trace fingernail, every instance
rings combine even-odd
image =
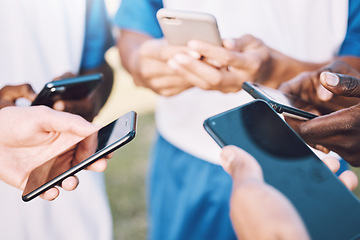
[[[189,58],[187,55],[183,54],[177,54],[174,56],[174,60],[179,63],[181,64],[182,63],[187,63]]]
[[[190,55],[188,56],[190,56],[196,59],[200,59],[201,57],[201,55],[197,52],[193,50],[189,51],[186,52]]]
[[[339,82],[339,78],[336,74],[328,72],[323,72],[322,74],[324,75],[325,79],[327,85],[335,87],[333,86],[336,86]]]
[[[60,111],[64,111],[65,109],[65,103],[62,101],[57,101],[53,106],[54,109]]]
[[[193,49],[197,49],[198,45],[198,42],[195,40],[190,40],[187,45],[188,47]]]
[[[325,101],[329,101],[333,96],[333,94],[331,92],[321,85],[320,85],[317,91],[317,94],[320,100]]]
[[[168,65],[171,69],[178,69],[179,67],[179,66],[176,62],[175,60],[171,59],[170,60],[169,59],[167,63]]]
[[[234,49],[235,47],[235,40],[233,39],[224,39],[223,42],[224,47],[228,49]]]
[[[221,65],[217,60],[211,59],[206,59],[206,62],[214,66],[215,67],[220,68],[221,66]]]

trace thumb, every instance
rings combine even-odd
[[[243,51],[248,48],[255,45],[262,43],[260,40],[249,34],[245,34],[239,38],[233,39],[224,39],[223,42],[224,47],[230,50],[237,51]]]
[[[256,160],[249,154],[243,150],[235,146],[227,146],[222,149],[221,155],[221,164],[225,171],[229,173],[233,179],[234,182],[241,183],[250,180],[263,181],[263,177],[262,170],[260,166]]]
[[[338,73],[322,72],[320,76],[320,81],[325,88],[335,94],[344,96],[349,97],[360,97],[360,79],[347,75],[340,74]]]

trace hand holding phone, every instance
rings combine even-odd
[[[300,100],[294,97],[286,94],[276,89],[271,88],[263,86],[260,84],[249,82],[244,82],[242,88],[247,92],[255,99],[261,99],[267,102],[275,111],[284,115],[290,117],[302,120],[308,120],[317,117],[315,114],[308,112],[302,110],[294,106],[301,106],[306,104]]]
[[[269,104],[262,100],[256,100],[248,104],[243,105],[211,117],[205,120],[204,127],[213,139],[222,147],[229,145],[235,145],[250,153],[259,163],[263,171],[265,181],[280,191],[290,200],[300,215],[305,224],[312,239],[318,240],[358,239],[360,235],[359,225],[360,221],[360,201],[326,166],[303,141],[275,111]]]
[[[53,107],[54,103],[59,100],[79,100],[84,98],[88,96],[103,80],[103,75],[100,73],[96,73],[94,74],[86,75],[70,78],[54,81],[49,82],[45,85],[31,105],[33,106],[38,105],[44,105],[49,107]]]
[[[66,178],[75,174],[100,159],[106,156],[129,142],[135,137],[136,127],[136,112],[129,112],[99,130],[66,150],[50,159],[42,165],[32,171],[30,174],[22,196],[23,201],[29,201],[40,195],[49,189],[60,184]]]

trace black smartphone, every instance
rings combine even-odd
[[[295,97],[284,93],[276,89],[266,87],[260,84],[249,82],[243,82],[242,88],[247,92],[255,99],[261,99],[266,101],[270,106],[274,108],[275,111],[284,115],[302,120],[308,120],[317,117],[315,114],[308,112],[302,110],[297,107],[300,107],[306,105],[306,103]]]
[[[79,100],[84,98],[88,96],[103,80],[103,75],[100,73],[96,73],[94,74],[84,75],[71,78],[64,79],[56,81],[49,82],[45,84],[43,88],[32,103],[31,106],[40,105],[45,105],[51,108],[57,100]]]
[[[265,181],[283,193],[293,204],[302,218],[313,240],[335,240],[360,239],[360,201],[329,169],[313,152],[305,143],[275,111],[269,104],[262,100],[256,100],[249,103],[211,117],[205,120],[204,127],[210,135],[220,146],[233,145],[240,147],[252,155],[258,161],[262,168]]]
[[[132,111],[115,120],[98,131],[92,134],[60,154],[55,156],[40,166],[33,170],[30,174],[22,196],[23,201],[28,202],[56,185],[60,185],[63,180],[68,177],[75,174],[105,156],[131,141],[135,137],[136,129],[137,116],[136,112]],[[77,149],[81,149],[81,151],[74,151]]]

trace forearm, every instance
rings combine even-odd
[[[272,67],[272,70],[268,78],[264,84],[270,87],[278,88],[280,84],[291,79],[297,75],[302,72],[308,71],[312,71],[317,70],[329,63],[329,62],[318,63],[308,62],[301,61],[286,55],[278,51],[271,49]]]
[[[125,30],[120,30],[119,39],[118,37],[117,46],[119,52],[122,65],[132,76],[134,79],[136,85],[143,85],[139,81],[139,54],[140,48],[142,43],[152,38],[144,34],[134,32]]]

